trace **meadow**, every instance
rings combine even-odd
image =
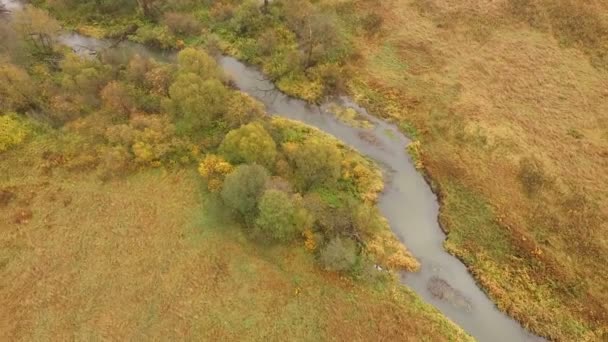
[[[225,1],[197,3],[190,1],[139,1],[103,2],[96,8],[90,0],[75,5],[71,0],[35,1],[59,17],[65,25],[85,34],[131,40],[164,49],[180,49],[186,46],[203,46],[210,52],[230,54],[258,66],[285,92],[316,104],[332,94],[348,93],[371,112],[397,123],[416,143],[409,149],[442,201],[440,221],[447,234],[446,249],[463,260],[498,307],[536,333],[554,340],[603,340],[608,335],[608,274],[600,271],[608,261],[608,115],[608,4],[598,0],[505,0],[495,1],[411,0],[365,1],[361,0],[275,1],[261,8],[259,2]]]
[[[270,245],[262,248],[249,237],[228,211],[204,193],[200,177],[195,170],[143,170],[127,177],[104,182],[92,174],[55,168],[51,176],[36,166],[24,167],[38,162],[36,146],[25,146],[2,155],[0,188],[13,194],[13,198],[0,206],[0,276],[5,280],[0,287],[0,338],[7,340],[191,339],[252,340],[370,340],[381,336],[386,339],[416,341],[426,340],[448,341],[469,339],[463,332],[407,289],[392,281],[365,283],[318,267],[314,255],[301,246]]]

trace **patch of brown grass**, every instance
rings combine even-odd
[[[412,294],[395,283],[387,283],[377,288],[320,271],[310,254],[303,248],[258,246],[247,239],[240,228],[212,213],[199,193],[201,186],[195,171],[169,172],[158,170],[141,172],[123,179],[101,182],[94,174],[67,172],[55,168],[51,177],[34,167],[18,170],[24,163],[19,154],[33,162],[38,158],[27,149],[6,157],[1,165],[0,189],[10,189],[15,198],[0,208],[0,311],[0,340],[11,340],[129,339],[196,340],[370,340],[380,338],[395,340],[418,340],[433,336],[434,340],[468,339],[463,332]],[[14,212],[31,211],[29,219],[18,224],[13,221]]]
[[[501,307],[538,333],[560,340],[598,339],[605,334],[608,321],[607,275],[597,271],[608,260],[608,197],[608,104],[608,72],[593,60],[602,49],[595,42],[603,37],[606,3],[566,0],[553,2],[529,1],[519,10],[542,11],[543,25],[534,25],[533,20],[523,24],[509,7],[522,1],[471,1],[419,0],[408,2],[394,0],[383,2],[383,35],[379,38],[360,37],[358,44],[365,67],[357,71],[350,88],[356,99],[377,114],[413,124],[420,134],[425,168],[444,194],[464,200],[464,192],[482,198],[493,211],[489,221],[495,229],[508,232],[509,238],[494,242],[476,238],[480,234],[461,239],[477,229],[463,223],[480,213],[442,208],[442,217],[450,232],[451,250],[469,263],[476,276]],[[532,159],[543,169],[544,184],[533,194],[527,193],[521,177],[521,160]],[[507,256],[494,252],[506,246],[515,254]],[[361,10],[378,11],[364,6],[365,2],[357,2]],[[568,23],[583,21],[578,28],[569,28]],[[524,12],[519,15],[533,17],[533,13]],[[459,187],[445,186],[455,182]],[[468,192],[454,191],[463,187]]]

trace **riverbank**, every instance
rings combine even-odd
[[[318,7],[340,12],[333,26],[344,29],[356,48],[356,59],[343,63],[325,63],[325,69],[351,76],[342,87],[373,113],[392,120],[406,133],[419,140],[419,164],[434,181],[442,195],[441,222],[448,235],[447,248],[463,260],[499,306],[538,333],[557,339],[592,339],[602,335],[606,323],[605,275],[595,272],[606,261],[605,234],[605,199],[591,189],[607,190],[601,157],[606,145],[602,137],[602,86],[605,82],[605,72],[595,68],[586,55],[559,46],[549,32],[529,27],[514,15],[514,8],[488,6],[487,11],[466,8],[450,9],[430,2],[405,4],[394,1],[373,5],[355,1],[356,14],[331,1],[322,1]],[[201,22],[205,35],[182,36],[184,44],[201,44],[226,50],[262,67],[268,75],[285,79],[277,84],[288,92],[312,100],[324,93],[319,85],[320,75],[331,82],[331,73],[307,72],[284,76],[282,68],[300,42],[284,23],[272,20],[269,26],[280,35],[255,35],[267,32],[250,22],[257,31],[233,34],[243,21],[231,20],[234,10],[220,2],[213,8],[198,8],[192,12]],[[263,37],[274,37],[280,53],[265,56],[251,48]],[[114,28],[142,18],[132,12],[129,17],[112,21]],[[350,22],[376,23],[364,32],[344,24]],[[132,36],[140,42],[155,25],[144,21],[146,28]],[[228,24],[215,25],[210,19],[212,14],[226,14]],[[168,40],[149,42],[179,46],[178,36],[161,35]],[[575,8],[562,12],[585,17],[592,14]],[[593,114],[582,116],[580,107]],[[82,26],[80,30],[91,31],[90,26]],[[221,39],[214,41],[211,31]],[[462,13],[473,13],[471,19]]]
[[[58,39],[87,55],[84,59],[59,46],[40,51],[41,45],[21,45],[3,55],[2,75],[14,75],[16,89],[28,91],[28,98],[12,92],[2,99],[2,150],[0,168],[0,212],[2,225],[1,277],[14,280],[0,295],[6,316],[4,331],[10,339],[63,339],[76,335],[86,338],[177,338],[192,337],[230,339],[291,338],[304,339],[353,338],[370,339],[381,334],[392,339],[423,338],[469,340],[469,336],[410,291],[402,287],[369,261],[392,267],[404,259],[397,254],[404,249],[391,234],[386,241],[368,241],[347,246],[352,248],[323,257],[328,237],[382,237],[373,231],[389,232],[373,205],[382,181],[371,162],[331,138],[307,126],[278,119],[263,118],[264,112],[256,101],[216,80],[223,75],[205,52],[189,48],[178,55],[178,65],[169,65],[135,55],[144,48],[128,51],[123,47],[88,58],[99,42],[72,34]],[[260,159],[273,173],[264,194],[282,194],[290,206],[280,208],[290,216],[308,222],[302,237],[296,235],[291,243],[265,240],[227,204],[226,193],[212,194],[239,170],[264,169],[260,166],[230,165],[230,149],[221,141],[250,132],[257,134],[255,139],[265,139],[264,152],[249,154],[246,158],[268,157],[277,146],[277,164]],[[207,113],[186,117],[183,112],[159,112],[158,99],[169,90],[170,100],[180,99],[180,80],[186,74],[190,84],[206,76],[205,89],[237,105],[215,117],[214,125],[196,120]],[[315,145],[314,154],[324,153],[335,178],[310,189],[297,182],[301,173],[290,156],[296,155],[314,161],[315,155],[298,153],[309,143]],[[44,13],[27,7],[17,23],[34,18],[57,24]],[[19,51],[43,53],[49,59],[16,59]],[[328,258],[332,272],[321,271],[319,263]],[[337,295],[345,300],[332,301],[334,280],[338,282]],[[312,169],[313,182],[323,169]],[[202,160],[198,176],[191,170]],[[207,92],[197,91],[193,98]]]
[[[608,257],[605,237],[606,223],[608,182],[602,158],[606,149],[604,108],[606,72],[578,49],[562,47],[554,35],[568,31],[552,16],[549,23],[555,30],[545,31],[522,22],[515,8],[507,6],[451,9],[429,2],[368,4],[355,1],[354,12],[333,1],[324,1],[316,7],[339,15],[332,26],[340,28],[355,48],[354,58],[345,62],[322,64],[336,66],[341,75],[347,75],[343,84],[331,81],[376,115],[392,120],[406,133],[418,140],[419,167],[432,179],[443,203],[439,220],[449,237],[444,246],[467,264],[478,281],[500,307],[537,333],[555,339],[596,339],[603,335],[608,322],[604,286],[608,279],[598,272]],[[285,76],[276,69],[289,61],[292,46],[307,46],[308,40],[299,38],[284,21],[271,21],[270,27],[280,34],[275,46],[286,53],[266,55],[251,48],[257,43],[266,41],[263,29],[235,34],[232,20],[227,24],[211,25],[211,31],[221,39],[212,45],[259,66],[286,92],[315,102],[322,93],[316,69]],[[594,17],[588,9],[576,6],[572,8],[548,8],[552,11],[581,18]],[[377,24],[364,32],[348,23],[368,21]],[[601,27],[602,21],[593,21]]]
[[[404,153],[405,147],[409,142],[394,126],[377,120],[352,103],[347,105],[370,123],[370,127],[350,127],[339,119],[325,118],[317,114],[327,114],[322,111],[318,112],[305,103],[293,100],[274,90],[274,85],[266,80],[264,76],[237,62],[223,59],[223,65],[240,89],[244,90],[265,103],[270,112],[308,123],[330,133],[378,161],[387,168],[386,172],[393,182],[382,200],[381,206],[384,215],[388,217],[391,227],[404,243],[415,248],[416,256],[425,260],[421,272],[407,275],[404,282],[413,287],[424,299],[439,308],[477,337],[486,340],[496,340],[498,335],[505,340],[522,340],[530,337],[507,318],[496,312],[494,306],[476,286],[469,276],[466,269],[455,259],[449,256],[442,248],[443,236],[437,224],[437,208],[435,196],[430,192],[427,185]],[[105,44],[73,35],[63,38],[64,43],[79,49],[83,46],[93,50]],[[123,45],[122,48],[132,49],[145,55],[151,54],[131,45]],[[438,287],[433,284],[448,284]]]

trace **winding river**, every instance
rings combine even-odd
[[[499,342],[530,341],[543,340],[525,331],[517,322],[498,310],[494,304],[478,286],[464,265],[456,258],[444,250],[443,243],[446,237],[438,223],[438,200],[423,177],[415,168],[405,149],[410,140],[393,125],[371,115],[348,98],[343,97],[321,106],[313,106],[283,94],[259,71],[232,58],[223,56],[217,61],[239,89],[258,99],[265,104],[269,113],[306,123],[332,135],[378,162],[385,172],[386,186],[379,202],[380,210],[388,220],[393,231],[421,263],[421,271],[414,273],[404,272],[400,275],[402,282],[412,289],[427,302],[434,306],[479,341]],[[87,53],[111,47],[109,42],[70,33],[62,36],[60,41],[80,53]],[[328,110],[333,103],[356,110],[361,118],[371,123],[373,127],[363,128],[354,127],[339,119]],[[117,53],[128,55],[136,53],[166,60],[170,59],[171,54],[157,52],[135,43],[122,43],[113,48]],[[17,11],[22,7],[16,0],[0,0],[11,11]]]

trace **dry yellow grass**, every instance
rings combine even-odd
[[[421,133],[424,168],[436,182],[445,199],[458,204],[471,195],[485,202],[491,213],[486,225],[473,226],[465,223],[481,214],[464,210],[464,206],[450,205],[443,208],[442,221],[451,232],[446,246],[472,266],[476,275],[500,306],[535,331],[558,340],[599,339],[606,336],[608,323],[608,274],[599,271],[608,259],[608,71],[595,62],[600,44],[588,39],[564,45],[563,19],[600,13],[599,17],[581,24],[579,35],[607,32],[606,3],[559,0],[555,2],[523,1],[526,9],[535,4],[542,15],[554,11],[547,27],[534,28],[527,22],[513,16],[511,6],[518,1],[392,0],[374,3],[359,1],[359,10],[380,13],[384,19],[382,32],[377,36],[356,38],[363,63],[357,62],[351,89],[354,95],[376,113],[413,124]],[[525,158],[537,160],[544,171],[544,182],[537,194],[527,196],[519,179],[520,161]],[[495,229],[507,233],[508,239],[492,242],[475,240],[475,229]],[[508,247],[508,255],[497,253],[495,246]]]
[[[0,340],[20,341],[61,340],[236,340],[369,340],[379,338],[417,341],[433,335],[433,340],[469,339],[462,331],[403,287],[391,282],[377,288],[321,271],[303,246],[260,246],[249,241],[238,226],[214,212],[200,193],[202,185],[195,170],[172,172],[153,170],[102,183],[91,173],[67,172],[57,167],[49,174],[38,167],[38,150],[29,146],[0,155],[0,336]]]

